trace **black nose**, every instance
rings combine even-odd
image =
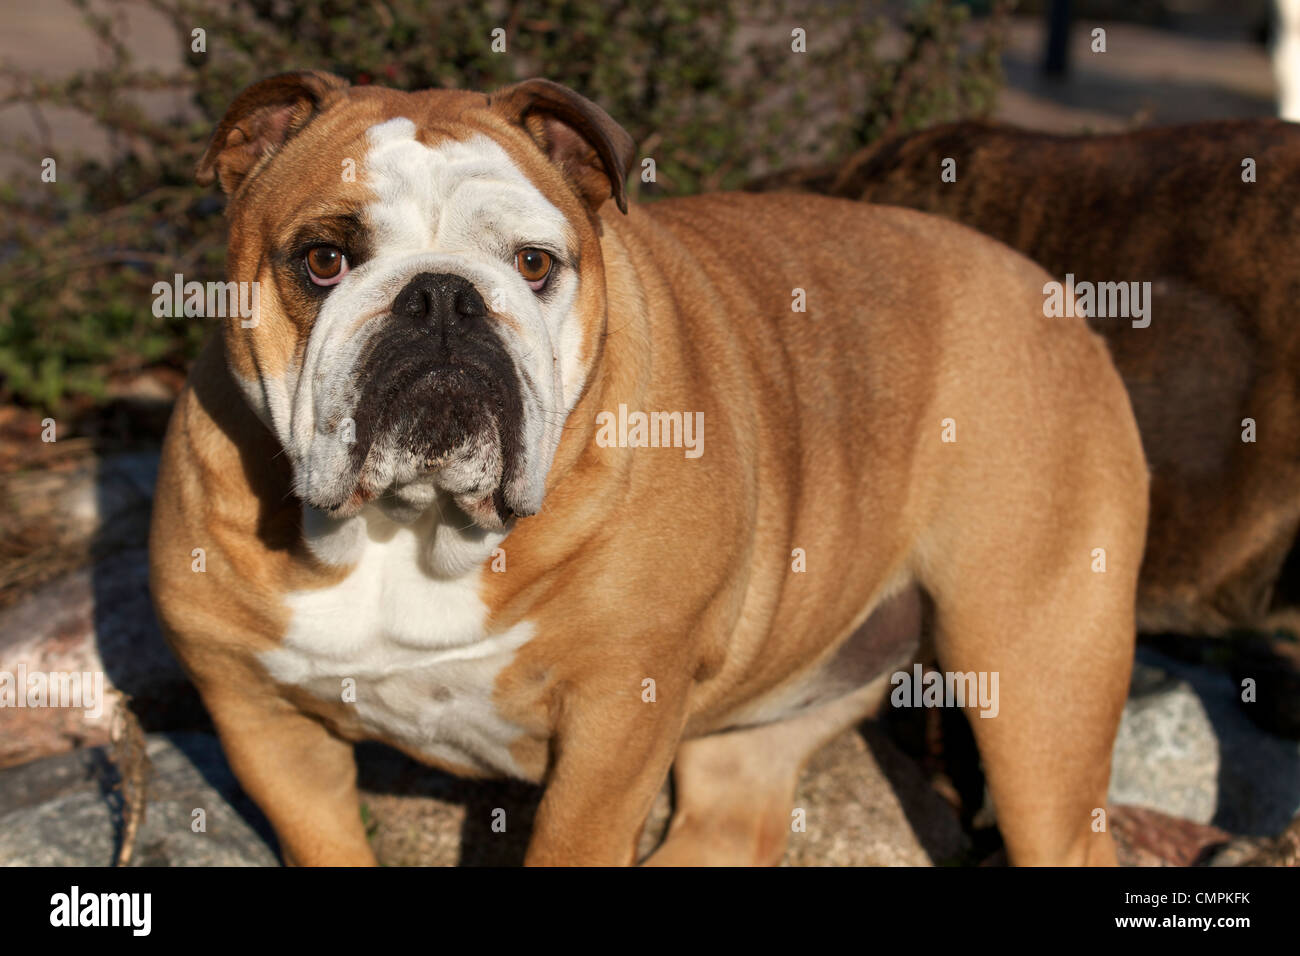
[[[472,321],[486,316],[487,309],[482,297],[472,283],[462,276],[444,273],[421,273],[412,278],[393,301],[393,315],[409,322],[430,326],[445,339],[449,336],[464,332]]]

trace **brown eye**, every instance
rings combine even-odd
[[[306,256],[306,263],[310,277],[315,284],[324,286],[336,284],[348,270],[346,256],[339,248],[331,246],[318,246],[311,249]]]
[[[525,248],[518,252],[516,258],[516,267],[520,274],[534,289],[538,289],[550,273],[552,265],[552,257],[547,253],[541,250],[533,248]]]

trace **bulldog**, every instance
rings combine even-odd
[[[794,188],[935,212],[971,226],[1032,257],[1059,281],[1126,284],[1140,295],[1143,316],[1092,315],[1087,321],[1104,336],[1131,398],[1152,473],[1150,531],[1139,586],[1138,621],[1142,631],[1226,635],[1238,629],[1300,626],[1300,375],[1300,329],[1293,320],[1296,286],[1291,254],[1300,170],[1300,125],[1262,119],[1211,122],[1098,136],[1063,136],[973,122],[946,125],[871,145],[839,165],[778,175],[756,185],[757,190]]]
[[[1134,638],[1133,603],[1145,532],[1147,478],[1135,421],[1103,343],[1081,322],[1043,317],[1041,269],[996,242],[933,216],[814,196],[717,194],[629,209],[624,186],[635,143],[601,108],[560,85],[533,79],[490,94],[352,87],[335,76],[306,71],[272,78],[241,92],[216,130],[197,174],[229,194],[229,279],[259,285],[255,320],[228,320],[197,361],[166,435],[151,534],[151,587],[168,640],[202,695],[237,778],[270,819],[289,864],[373,864],[359,810],[352,742],[374,738],[457,775],[516,777],[544,785],[525,861],[532,864],[630,864],[651,803],[673,770],[676,817],[649,863],[776,863],[787,844],[798,772],[814,750],[882,705],[898,669],[933,649],[951,675],[999,689],[994,708],[966,699],[1011,861],[1021,864],[1115,862],[1104,820],[1112,743],[1128,686]]]

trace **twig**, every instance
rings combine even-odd
[[[152,772],[152,766],[147,754],[143,731],[131,707],[131,697],[124,696],[115,712],[111,736],[113,761],[118,767],[120,780],[117,786],[122,795],[122,808],[123,830],[121,843],[115,866],[122,867],[129,865],[138,831],[146,816],[147,808],[147,781]]]

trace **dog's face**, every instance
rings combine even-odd
[[[199,169],[200,181],[218,180],[230,196],[230,280],[258,283],[256,324],[230,320],[225,331],[230,367],[258,414],[277,435],[293,468],[294,491],[304,502],[335,518],[351,516],[372,500],[399,520],[411,520],[441,499],[454,501],[480,528],[500,529],[512,516],[537,512],[565,418],[580,395],[598,353],[606,316],[597,208],[612,196],[624,210],[623,182],[632,158],[632,139],[602,111],[570,90],[534,79],[489,96],[456,91],[405,92],[354,86],[328,74],[302,73],[272,78],[243,91],[219,126]]]

